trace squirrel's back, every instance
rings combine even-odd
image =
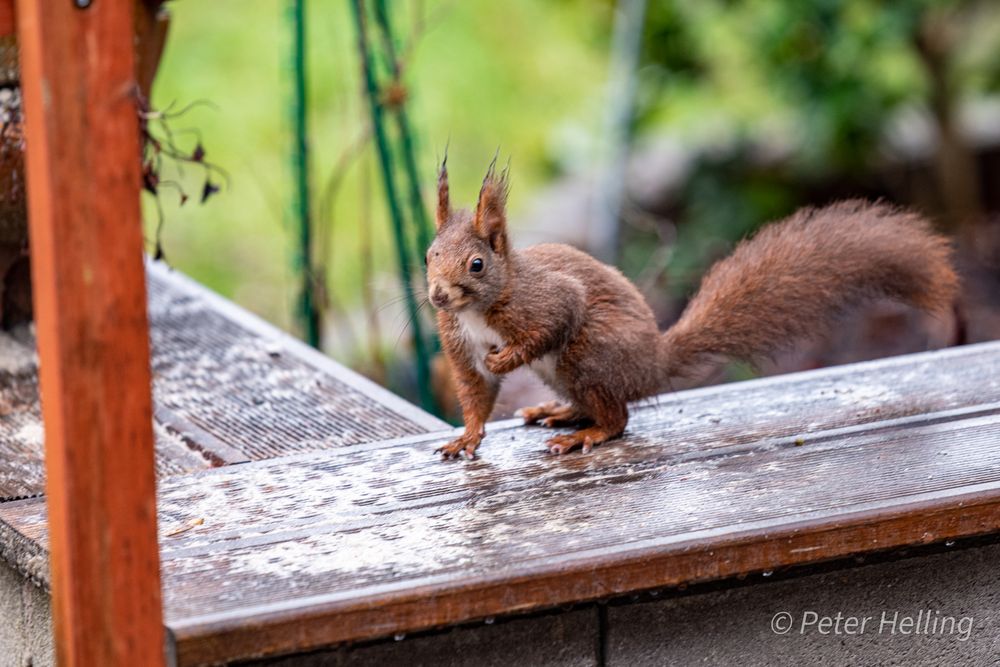
[[[589,312],[598,304],[614,302],[617,316],[633,316],[639,320],[652,322],[655,316],[637,287],[618,269],[602,262],[575,247],[558,243],[545,243],[527,247],[519,252],[528,265],[545,274],[559,274],[571,277],[584,287]]]
[[[771,355],[796,341],[827,332],[844,311],[872,298],[888,297],[931,312],[944,312],[951,306],[959,283],[951,262],[951,246],[945,238],[933,232],[927,221],[917,214],[885,204],[850,199],[822,208],[804,208],[782,221],[767,226],[710,269],[679,321],[663,335],[659,352],[661,369],[666,378],[693,375],[705,363],[721,357],[751,361]]]

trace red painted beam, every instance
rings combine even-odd
[[[16,9],[25,115],[27,179],[34,296],[46,441],[47,491],[51,536],[51,571],[57,655],[60,665],[163,665],[164,647],[156,526],[149,350],[140,214],[140,150],[135,102],[134,4],[132,0],[95,0],[83,10],[71,0],[18,0]]]
[[[0,37],[6,37],[14,34],[16,30],[15,9],[15,0],[0,0]]]

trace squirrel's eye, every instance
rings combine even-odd
[[[484,266],[483,259],[476,257],[470,262],[469,267],[470,272],[477,273],[482,271]]]

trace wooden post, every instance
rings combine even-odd
[[[0,37],[6,37],[14,34],[16,29],[15,6],[14,0],[0,0]]]
[[[27,178],[34,295],[45,433],[53,608],[57,656],[60,665],[163,665],[165,660],[157,544],[149,354],[140,211],[140,150],[135,101],[134,0],[18,0],[16,5],[27,150]]]

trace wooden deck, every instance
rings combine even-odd
[[[439,430],[447,425],[182,276],[155,263],[147,264],[156,419],[155,424],[158,475],[162,478],[223,465],[327,449]],[[0,501],[42,495],[44,488],[43,444],[36,364],[32,350],[7,336],[0,337]]]
[[[715,580],[829,559],[1000,531],[1000,342],[666,395],[635,410],[626,437],[586,455],[550,456],[542,445],[549,431],[506,423],[492,425],[476,462],[442,462],[431,452],[451,431],[378,440],[376,428],[430,430],[433,422],[391,396],[385,400],[394,425],[377,428],[362,413],[355,443],[344,447],[345,404],[313,390],[308,379],[281,383],[282,373],[317,373],[336,364],[309,359],[304,371],[273,370],[266,341],[253,353],[233,353],[233,368],[210,365],[198,375],[199,346],[223,336],[242,317],[218,299],[185,304],[166,308],[185,323],[166,330],[198,330],[207,303],[223,319],[205,324],[205,336],[167,344],[154,328],[156,351],[190,355],[181,366],[157,362],[157,404],[252,461],[160,477],[159,501],[164,613],[179,664],[200,664],[298,651],[652,589]],[[45,585],[47,533],[44,498],[0,503],[0,555]],[[280,386],[287,418],[253,421],[240,411],[263,410],[251,397]],[[387,398],[359,382],[359,396]],[[286,364],[305,364],[296,345],[296,352]],[[168,321],[153,308],[153,323]]]

